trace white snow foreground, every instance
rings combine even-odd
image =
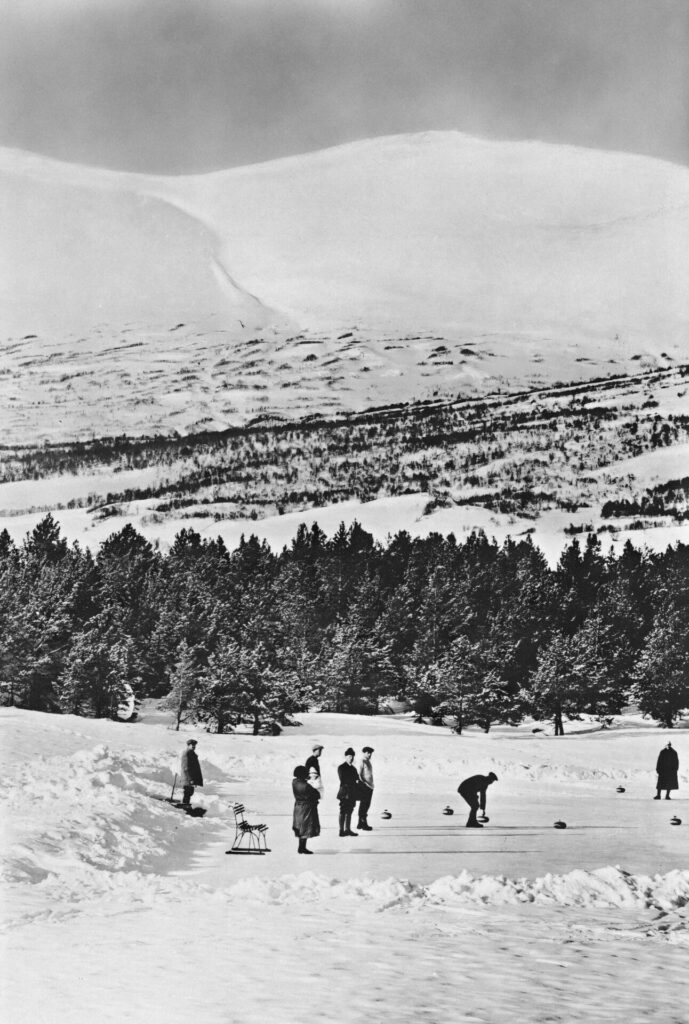
[[[303,715],[303,727],[274,738],[194,733],[207,785],[193,799],[207,808],[206,818],[189,818],[165,802],[186,736],[154,723],[121,724],[2,709],[0,713],[4,888],[1,1008],[12,1022],[152,1021],[246,1021],[258,1013],[267,1021],[395,1020],[566,1021],[685,1021],[679,987],[689,941],[689,886],[684,829],[669,827],[670,810],[681,812],[685,773],[675,803],[652,802],[654,756],[668,735],[640,728],[567,736],[562,740],[517,729],[454,737],[447,732],[396,718]],[[350,741],[358,750],[368,740],[375,748],[374,832],[344,841],[336,835],[336,766]],[[300,864],[291,830],[292,765],[304,761],[316,736],[326,747],[321,761],[326,789],[313,861]],[[462,776],[493,767],[500,779],[489,793],[490,827],[466,831],[456,785]],[[225,857],[234,833],[228,806],[234,798],[246,803],[248,816],[268,822],[271,853],[262,857]],[[689,734],[679,731],[671,738],[686,766]],[[551,829],[557,813],[569,820],[566,832]],[[440,817],[445,802],[455,805],[455,817]],[[381,822],[382,807],[391,807],[392,819]],[[624,797],[614,791],[620,778],[626,783]],[[608,854],[626,866],[605,865]]]

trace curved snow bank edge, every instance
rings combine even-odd
[[[538,879],[510,879],[504,876],[474,876],[467,872],[438,879],[426,886],[393,877],[381,882],[367,879],[338,880],[310,872],[271,879],[249,878],[238,882],[227,891],[231,898],[248,899],[263,903],[287,904],[337,899],[373,901],[380,910],[396,907],[413,908],[429,905],[475,904],[498,905],[531,903],[578,907],[642,908],[669,911],[689,904],[689,869],[656,876],[634,875],[617,866],[609,866],[592,871],[576,870],[563,875],[548,874]]]

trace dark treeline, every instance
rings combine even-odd
[[[586,713],[605,718],[631,703],[668,728],[689,704],[689,547],[680,545],[655,555],[627,545],[619,557],[603,556],[596,536],[572,540],[553,570],[529,539],[497,545],[478,532],[459,544],[453,536],[413,539],[403,531],[382,546],[356,524],[328,539],[317,526],[301,526],[291,544],[278,554],[252,536],[230,553],[221,540],[204,540],[194,530],[182,530],[164,555],[128,525],[111,536],[95,554],[66,542],[50,515],[17,547],[6,532],[0,533],[0,697],[3,703],[35,710],[113,717],[126,694],[166,698],[178,721],[195,721],[225,733],[241,720],[275,730],[296,710],[316,707],[341,712],[374,713],[387,698],[409,699],[419,713],[451,724],[459,732],[469,724],[517,723],[525,715],[552,719],[560,733],[564,718]]]

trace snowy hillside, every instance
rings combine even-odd
[[[655,757],[668,735],[636,719],[618,719],[612,730],[596,731],[595,723],[577,723],[584,732],[559,739],[527,727],[456,735],[397,716],[368,717],[309,714],[278,738],[194,733],[206,784],[193,798],[208,809],[206,818],[189,818],[166,803],[187,733],[175,733],[161,713],[146,704],[135,724],[0,709],[3,821],[4,932],[0,952],[5,970],[0,996],[5,1018],[19,1024],[79,1024],[86,1020],[132,1024],[263,1020],[270,1024],[342,1021],[342,1006],[352,1022],[480,1021],[501,1024],[512,1022],[686,1021],[682,1008],[688,937],[686,847],[688,734],[680,729],[671,737],[680,757],[680,790],[671,804],[653,802]],[[345,839],[337,837],[336,767],[347,744],[375,746],[372,832]],[[326,746],[321,761],[325,789],[319,838],[308,841],[315,855],[300,863],[291,827],[293,766],[304,761],[316,737]],[[488,798],[489,823],[482,831],[466,830],[457,781],[471,773],[493,769],[499,777]],[[230,803],[243,801],[251,819],[268,823],[271,852],[262,856],[225,856],[234,835]],[[558,817],[567,821],[567,831],[551,827]],[[685,820],[681,827],[670,826],[673,812]]]
[[[275,410],[296,417],[440,395],[483,393],[585,378],[685,359],[689,324],[689,170],[647,158],[534,143],[488,142],[449,132],[375,139],[260,165],[192,177],[156,178],[66,165],[18,151],[0,151],[0,332],[3,363],[0,385],[9,437],[17,441],[223,428]]]
[[[554,565],[574,534],[596,534],[604,549],[622,550],[626,542],[657,551],[689,538],[689,418],[686,414],[688,364],[669,369],[643,372],[594,383],[535,391],[512,398],[497,394],[480,400],[407,405],[345,418],[304,423],[263,422],[247,428],[173,438],[129,439],[15,448],[6,445],[0,459],[0,526],[19,544],[50,510],[67,538],[94,549],[127,523],[166,550],[180,530],[192,528],[208,538],[221,536],[230,550],[251,533],[265,540],[277,551],[291,542],[300,524],[316,522],[331,537],[340,525],[358,523],[381,543],[401,529],[418,538],[434,532],[462,538],[478,528],[499,541],[529,535]]]

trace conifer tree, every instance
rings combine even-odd
[[[201,671],[198,664],[198,655],[188,645],[185,639],[179,643],[175,664],[170,674],[170,691],[162,706],[171,710],[175,713],[175,728],[178,732],[180,725],[186,720],[189,707],[193,700],[194,694],[199,682]]]
[[[667,608],[658,614],[640,656],[631,695],[642,713],[655,719],[670,729],[684,710],[689,708],[689,622],[686,615],[673,608]]]
[[[123,633],[120,624],[111,610],[107,610],[90,619],[83,631],[76,634],[58,682],[60,707],[64,712],[101,718],[106,717],[115,718],[121,704],[139,689],[138,661],[132,639]]]

